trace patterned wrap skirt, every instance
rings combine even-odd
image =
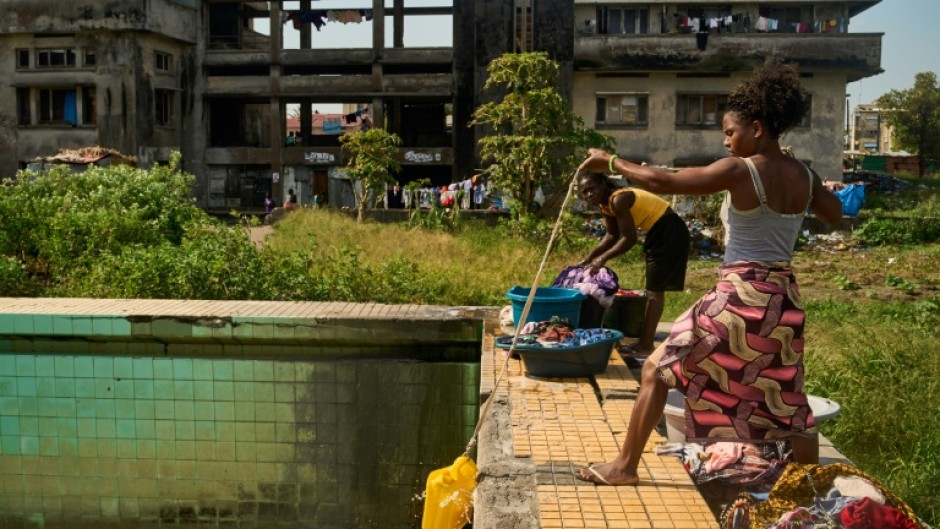
[[[675,388],[685,395],[686,438],[691,442],[706,442],[733,439],[756,443],[794,435],[813,436],[818,432],[804,390],[803,335],[805,318],[795,277],[786,262],[736,262],[720,265],[718,284],[699,300],[675,323],[658,366],[658,374],[668,386]]]

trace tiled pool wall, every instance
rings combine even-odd
[[[30,340],[15,332],[17,338],[0,337],[0,528],[155,528],[187,524],[247,528],[292,527],[342,527],[419,528],[426,474],[453,461],[471,435],[479,411],[480,365],[467,359],[479,355],[479,344],[441,344],[438,358],[457,358],[463,361],[417,361],[401,357],[402,344],[389,342],[398,353],[387,359],[375,358],[375,345],[351,348],[331,356],[324,349],[302,344],[201,344],[174,343],[176,353],[200,345],[239,353],[237,357],[171,354],[168,344],[76,341],[76,334]],[[434,359],[434,345],[426,343],[417,348],[424,359]],[[411,337],[420,331],[400,322],[397,330]],[[304,349],[322,354],[303,358]],[[361,332],[372,333],[365,323]]]

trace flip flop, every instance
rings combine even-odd
[[[576,479],[587,482],[593,483],[599,485],[612,486],[612,484],[597,471],[592,464],[585,469],[596,479],[588,479],[581,475],[580,471],[575,474]]]
[[[636,354],[636,348],[639,344],[639,342],[634,342],[629,344],[623,345],[617,345],[617,351],[623,354]]]

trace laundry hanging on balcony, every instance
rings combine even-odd
[[[291,20],[294,29],[300,30],[304,24],[313,24],[318,31],[328,22],[336,22],[345,24],[350,23],[360,23],[364,20],[371,21],[373,17],[373,10],[292,10],[282,12],[281,17],[282,25]]]

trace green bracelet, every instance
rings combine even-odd
[[[613,165],[615,159],[619,156],[615,154],[612,154],[609,159],[608,167],[609,171],[607,172],[612,175],[615,171]]]

